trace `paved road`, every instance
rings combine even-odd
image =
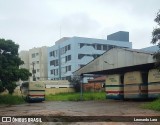
[[[74,101],[55,101],[51,102],[33,103],[28,103],[20,105],[6,106],[0,106],[0,114],[4,116],[156,116],[160,116],[160,112],[140,108],[141,105],[147,102],[141,102],[125,101],[121,101],[108,100],[104,101]],[[94,122],[93,124],[100,124],[119,125],[117,124],[124,125],[130,124],[134,125],[138,125],[136,124],[143,125],[144,123],[144,122],[135,122],[129,123],[125,122],[121,123],[115,122],[117,123],[110,122],[104,123],[106,122],[97,122],[99,123]],[[149,123],[145,122],[145,123],[145,125],[160,124],[160,123],[155,122]],[[85,122],[85,124],[90,124],[92,123],[89,123]],[[80,124],[79,122],[77,123],[72,123],[75,124]],[[49,124],[54,124],[52,123],[51,123]],[[65,124],[63,123],[62,123],[60,124]]]

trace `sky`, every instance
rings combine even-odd
[[[111,34],[118,31],[128,31],[130,36],[130,42],[132,42],[132,46],[134,49],[138,49],[150,46],[153,46],[150,42],[152,38],[152,32],[154,28],[158,27],[154,20],[158,11],[160,10],[160,0],[0,0],[0,38],[10,39],[20,46],[19,50],[28,50],[34,47],[49,46],[53,46],[57,40],[63,37],[71,37],[75,36],[93,38],[103,39],[107,39],[107,35]]]

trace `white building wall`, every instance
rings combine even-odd
[[[33,66],[33,62],[34,64],[34,68],[36,71],[35,76],[37,81],[38,80],[47,80],[48,78],[48,62],[47,47],[43,46],[45,47],[35,48],[33,48],[28,51],[22,51],[19,53],[19,57],[24,61],[24,65],[20,66],[20,68],[25,68],[29,70],[32,75],[29,79],[31,81],[33,81],[33,72],[32,74]]]
[[[33,48],[29,50],[29,61],[30,65],[29,66],[29,70],[32,74],[32,77],[30,77],[30,81],[34,80],[33,79],[33,75],[32,70],[33,70],[33,66],[34,64],[34,69],[36,73],[35,74],[36,80],[47,80],[48,78],[48,69],[47,62],[48,58],[47,57],[47,47],[41,47],[39,48]]]
[[[24,60],[24,64],[19,67],[21,68],[29,69],[29,52],[27,51],[20,51],[19,56],[20,57],[23,62]]]

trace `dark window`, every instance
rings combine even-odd
[[[65,53],[67,50],[67,46],[65,46]]]
[[[66,72],[71,71],[71,65],[67,66],[66,67]]]
[[[78,59],[80,59],[84,57],[86,55],[82,54],[78,54]]]
[[[72,65],[68,66],[68,71],[71,71],[71,66]]]
[[[32,58],[35,58],[35,54],[36,53],[32,54]]]
[[[71,59],[71,55],[69,55],[65,57],[65,62],[72,60]]]
[[[50,58],[52,56],[52,52],[50,52]]]
[[[95,48],[95,44],[91,45],[94,47],[92,48]]]
[[[53,70],[50,70],[51,74],[53,74]]]
[[[81,68],[85,66],[86,65],[81,64],[80,67]]]
[[[81,49],[84,45],[84,43],[80,43],[80,47]]]
[[[103,45],[103,50],[107,50],[107,45]]]
[[[108,51],[109,50],[113,48],[113,45],[109,45],[108,47]]]
[[[56,66],[60,65],[58,64],[58,60],[55,60],[55,66]]]
[[[65,56],[65,62],[67,62],[67,56]]]
[[[55,57],[55,52],[53,50],[52,55],[53,56]]]
[[[100,54],[94,54],[93,57],[94,59],[100,56]]]
[[[68,61],[72,60],[71,59],[71,55],[68,55]]]
[[[50,66],[55,65],[55,60],[51,60],[53,61],[50,61]]]
[[[68,45],[68,50],[71,50],[71,45]]]
[[[97,44],[97,50],[101,50],[101,45],[99,44]]]
[[[59,64],[58,65],[58,60],[59,59],[50,61],[50,66],[55,65],[53,66],[58,66]]]

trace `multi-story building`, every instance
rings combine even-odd
[[[47,47],[43,46],[45,47],[35,48],[33,48],[28,51],[22,51],[19,53],[19,57],[24,61],[24,65],[20,66],[20,68],[24,68],[29,69],[29,70],[32,74],[32,75],[29,80],[31,81],[36,80],[47,80],[48,78],[48,61],[47,63],[48,59],[47,52]]]
[[[22,61],[23,59],[24,63],[23,65],[20,65],[20,69],[21,68],[29,69],[29,51],[20,51],[19,56],[21,59]]]
[[[141,50],[148,52],[153,52],[151,53],[157,52],[160,48],[156,45],[154,46],[152,46],[140,49]]]
[[[65,79],[69,80],[71,77],[73,72],[82,67],[94,59],[102,54],[106,51],[112,48],[117,47],[132,48],[132,43],[128,41],[126,41],[126,39],[123,42],[121,39],[114,41],[115,37],[113,36],[110,40],[98,39],[89,38],[79,37],[70,37],[72,38],[65,37],[57,41],[53,46],[48,48],[48,78],[52,80]],[[127,35],[126,38],[130,38],[129,37],[129,33],[127,32],[128,33],[123,36]],[[122,33],[123,31],[119,32]],[[118,31],[117,34],[119,34]]]

